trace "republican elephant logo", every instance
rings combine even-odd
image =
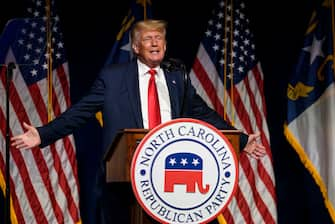
[[[164,192],[174,192],[174,185],[186,185],[186,193],[195,193],[195,186],[197,185],[200,193],[204,194],[209,191],[209,183],[203,188],[203,162],[201,157],[195,154],[191,153],[174,153],[167,156],[165,160],[165,171],[164,176],[165,174]]]

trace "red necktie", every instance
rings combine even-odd
[[[160,124],[161,123],[161,119],[159,102],[157,89],[155,81],[156,70],[152,69],[151,69],[148,71],[151,76],[149,81],[148,90],[148,111],[149,125],[149,129],[151,129]]]

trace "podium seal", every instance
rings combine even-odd
[[[225,208],[230,201],[235,192],[238,179],[238,164],[236,155],[234,150],[227,138],[216,128],[205,122],[193,119],[182,118],[170,121],[160,125],[149,132],[142,140],[136,150],[133,157],[131,167],[131,182],[134,193],[137,200],[144,210],[153,218],[161,223],[196,223],[196,224],[209,222],[217,217]]]

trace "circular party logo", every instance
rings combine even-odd
[[[139,203],[146,212],[153,218],[162,223],[206,223],[214,219],[223,211],[235,192],[238,175],[238,170],[237,159],[233,148],[227,138],[218,130],[212,126],[204,122],[193,119],[176,119],[158,126],[146,135],[137,148],[132,159],[131,170],[131,182],[134,193]]]

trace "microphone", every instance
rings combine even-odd
[[[181,107],[180,111],[180,115],[182,115],[183,116],[187,109],[187,98],[188,90],[190,83],[189,75],[186,69],[186,67],[184,63],[179,59],[174,58],[170,58],[168,59],[163,61],[161,64],[162,69],[166,71],[167,72],[179,71],[181,72],[184,85],[184,92]]]
[[[168,58],[170,59],[165,60],[161,63],[161,67],[168,72],[177,71],[181,70],[184,71],[186,70],[186,67],[183,62],[179,59],[173,58]]]

